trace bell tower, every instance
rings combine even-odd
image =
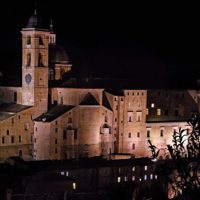
[[[49,39],[50,31],[47,29],[45,29],[40,18],[38,17],[36,9],[34,13],[30,18],[26,27],[22,29],[21,34],[22,32],[22,104],[34,106],[34,118],[41,114],[47,111],[48,99],[48,57]]]

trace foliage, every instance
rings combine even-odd
[[[173,197],[177,197],[181,194],[184,194],[189,192],[198,191],[199,193],[200,187],[200,114],[196,114],[189,120],[188,124],[192,127],[190,132],[189,129],[181,129],[181,128],[173,133],[172,145],[167,145],[168,151],[171,157],[171,160],[165,162],[165,173],[167,180],[169,186],[170,184],[170,190],[173,191]],[[157,158],[159,154],[159,150],[149,141],[149,148],[152,154],[152,158]]]

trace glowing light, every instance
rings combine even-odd
[[[147,171],[147,165],[145,165],[144,170]]]
[[[150,174],[150,178],[152,181],[153,177],[153,174]]]
[[[121,181],[121,177],[118,177],[117,182],[120,183]]]
[[[151,103],[151,108],[154,108],[155,106],[155,104],[153,103]]]
[[[73,183],[72,186],[73,186],[73,190],[76,190],[76,183]]]
[[[61,171],[61,175],[64,175],[64,171]]]
[[[144,175],[144,180],[147,180],[147,175]]]
[[[66,176],[69,176],[69,172],[67,170],[66,172]]]
[[[132,171],[135,171],[135,166],[133,166],[132,169]]]
[[[156,181],[158,177],[157,176],[156,174],[155,177]]]
[[[142,180],[140,177],[139,181],[141,182]]]
[[[135,176],[132,176],[132,181],[135,181]]]

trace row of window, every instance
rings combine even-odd
[[[16,136],[11,136],[10,141],[12,144],[16,142],[15,141]],[[5,144],[6,142],[6,138],[4,135],[2,138],[2,142],[0,143]],[[22,141],[22,137],[20,134],[18,137],[18,142],[21,143]],[[31,140],[32,140],[32,139],[31,138]]]
[[[43,58],[41,57],[43,57],[41,53],[39,53],[38,56],[38,65],[39,67],[43,67],[44,66],[43,62]],[[29,53],[28,52],[27,57],[26,67],[30,67],[31,65],[31,53]]]
[[[164,131],[162,128],[160,131],[160,137],[163,137],[164,135]],[[147,130],[147,135],[146,135],[148,139],[150,136],[150,130]],[[130,131],[128,134],[128,138],[131,138],[132,137],[132,133]],[[140,135],[140,132],[137,132],[137,136],[139,139]]]
[[[177,110],[174,110],[174,116],[179,116],[180,114],[179,115],[179,110],[175,109]],[[165,109],[163,114],[166,116],[170,115],[169,114],[169,111],[166,109]],[[157,116],[160,116],[161,114],[161,109],[159,108],[157,108]],[[149,110],[147,107],[146,115],[149,115]],[[154,108],[155,106],[153,102],[151,105],[151,108]]]
[[[26,44],[29,45],[31,45],[31,36],[27,36]],[[44,45],[43,40],[41,36],[39,36],[39,45]]]
[[[149,176],[149,180],[153,180],[153,179],[157,180],[158,176],[156,175],[150,174]],[[144,175],[143,180],[142,178],[138,178],[138,182],[139,181],[145,180],[144,181],[148,180],[148,175]],[[117,177],[117,182],[119,183],[123,181],[123,177]],[[128,181],[128,177],[126,176],[124,176],[124,182],[127,182]],[[131,179],[133,180],[131,181],[136,181],[136,177],[134,176],[133,175]]]

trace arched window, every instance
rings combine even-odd
[[[42,55],[43,54],[39,53],[38,58],[38,66],[42,67],[43,65],[44,67],[42,60]]]
[[[29,52],[27,55],[27,67],[30,67],[31,65],[31,54]]]
[[[31,45],[31,36],[27,36],[27,42],[26,40],[27,44],[27,45]]]

